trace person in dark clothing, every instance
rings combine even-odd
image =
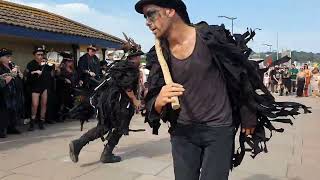
[[[273,92],[278,93],[281,89],[281,72],[280,68],[276,66],[274,70],[271,74],[272,74],[271,79],[274,84],[274,87],[275,91]]]
[[[20,134],[20,131],[16,127],[18,121],[20,117],[19,111],[20,113],[22,105],[22,91],[21,86],[19,89],[19,82],[22,78],[22,74],[18,68],[18,67],[14,66],[11,61],[12,55],[12,51],[5,48],[1,48],[0,51],[0,78],[4,81],[0,89],[0,115],[1,119],[0,122],[0,138],[5,138],[7,134]]]
[[[104,139],[103,137],[108,133],[106,140],[108,141],[101,155],[100,161],[103,163],[115,163],[121,161],[121,157],[116,156],[112,153],[114,148],[119,142],[120,138],[124,135],[128,135],[130,122],[134,114],[136,108],[140,108],[140,101],[136,98],[138,86],[139,72],[140,56],[143,54],[140,48],[136,49],[132,45],[133,49],[124,50],[127,51],[134,50],[133,52],[129,52],[129,56],[127,60],[118,61],[113,64],[108,71],[108,79],[104,81],[104,83],[99,86],[92,98],[93,99],[93,103],[98,113],[97,116],[99,122],[97,126],[91,129],[79,138],[70,142],[69,147],[70,157],[73,162],[78,162],[80,152],[83,147],[90,142],[100,138]]]
[[[273,67],[270,72],[271,89],[272,94],[273,93],[277,93],[278,92],[277,88],[278,84],[278,81],[276,77],[276,72],[277,70]]]
[[[305,87],[306,80],[306,76],[303,68],[301,68],[299,73],[297,75],[297,97],[303,97],[304,94],[303,94]]]
[[[192,180],[199,179],[201,170],[201,179],[227,179],[231,164],[234,130],[234,126],[232,120],[232,110],[226,83],[219,69],[218,65],[212,62],[210,51],[199,33],[194,27],[187,25],[190,23],[185,10],[185,6],[182,1],[174,1],[181,6],[167,7],[167,5],[155,3],[144,3],[140,0],[136,6],[139,13],[143,13],[147,20],[147,24],[157,38],[165,38],[170,48],[170,53],[166,55],[170,60],[170,66],[173,80],[176,83],[163,86],[161,90],[154,100],[153,107],[153,116],[160,115],[167,104],[171,102],[171,96],[180,96],[181,108],[176,120],[174,129],[171,128],[170,132],[175,176],[176,180]],[[255,126],[249,126],[242,129],[249,134],[253,133]],[[150,74],[154,73],[152,68]]]
[[[6,138],[7,136],[7,128],[9,123],[7,118],[2,118],[0,121],[0,138]],[[1,77],[0,80],[0,90],[2,91],[6,86],[12,79],[12,77],[8,76],[6,77]],[[5,105],[3,100],[1,101],[0,102],[0,114],[2,117],[5,112],[5,107],[4,107]]]
[[[135,6],[136,11],[146,17],[146,24],[152,32],[161,42],[161,47],[155,47],[159,50],[157,54],[161,54],[161,49],[171,71],[173,83],[165,84],[163,74],[156,54],[148,56],[147,65],[150,70],[148,81],[150,85],[146,98],[147,108],[146,120],[153,129],[153,133],[157,135],[161,119],[165,122],[171,122],[169,130],[171,141],[175,180],[228,180],[229,169],[240,164],[245,151],[244,144],[240,143],[242,147],[240,154],[234,154],[234,140],[237,129],[241,128],[240,139],[243,143],[249,134],[258,139],[257,133],[265,129],[262,121],[269,121],[265,110],[261,111],[260,104],[274,104],[274,99],[263,83],[260,72],[253,63],[248,60],[251,50],[242,43],[238,43],[223,26],[215,26],[202,22],[195,25],[191,24],[185,4],[180,0],[140,0]],[[172,108],[171,104],[176,96],[180,98],[181,108],[176,110]],[[260,96],[256,93],[257,89],[261,90],[264,96]],[[155,54],[154,47],[148,54]],[[261,150],[254,147],[254,154]],[[254,37],[249,34],[241,37]],[[241,41],[247,43],[251,38]]]
[[[1,77],[0,80],[0,88],[3,88],[6,84],[6,82],[5,77]]]
[[[102,72],[100,66],[100,62],[97,56],[95,55],[98,49],[95,46],[91,45],[87,48],[87,53],[80,57],[78,64],[78,73],[81,81],[82,80],[84,82],[84,86],[91,88],[97,85],[93,84],[91,83],[96,81],[95,80],[99,81],[102,77]]]
[[[46,70],[49,76],[48,75],[48,79],[47,100],[47,108],[46,112],[45,121],[47,124],[55,124],[59,116],[58,117],[59,106],[57,93],[56,84],[56,64],[53,64],[49,62],[48,61],[45,57],[44,60],[45,65],[46,63]]]
[[[284,88],[285,93],[287,96],[290,92],[291,94],[291,75],[289,71],[289,68],[287,67],[285,67],[283,72],[282,75],[282,81]]]
[[[72,108],[73,107],[74,97],[74,88],[78,87],[78,86],[82,85],[82,81],[79,81],[79,78],[77,72],[75,71],[73,57],[71,54],[62,52],[64,53],[60,53],[60,54],[63,58],[59,68],[59,72],[57,76],[57,92],[59,99],[60,109],[59,114],[60,112],[60,121],[63,121],[64,119],[63,115],[68,112],[68,110]]]
[[[283,96],[283,94],[285,90],[284,82],[283,80],[283,76],[284,70],[281,68],[279,68],[276,73],[276,77],[278,80],[278,86],[279,92],[279,96]]]
[[[50,88],[52,67],[51,67],[44,61],[45,49],[41,47],[36,47],[34,51],[33,52],[35,59],[28,63],[26,68],[27,80],[28,85],[29,83],[31,94],[32,99],[31,110],[31,116],[29,128],[29,132],[34,130],[34,124],[36,121],[37,116],[38,112],[39,102],[41,99],[40,106],[40,118],[38,121],[38,125],[40,130],[45,130],[44,125],[47,109],[48,92],[48,88]]]

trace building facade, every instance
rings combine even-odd
[[[107,49],[116,49],[120,47],[124,41],[121,39],[111,35],[92,28],[61,16],[38,9],[5,1],[0,1],[0,48],[4,47],[14,51],[13,56],[15,63],[23,68],[33,57],[32,52],[34,47],[44,45],[49,52],[48,54],[55,54],[62,51],[68,51],[74,54],[76,60],[78,60],[81,54],[85,53],[87,45],[94,44],[99,48],[97,55],[101,60],[106,58],[105,53]]]

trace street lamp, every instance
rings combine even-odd
[[[263,29],[259,28],[255,28],[253,31],[257,30],[261,31]]]
[[[233,22],[236,18],[237,20],[237,17],[233,17],[223,16],[217,16],[220,18],[224,18],[228,19],[232,21],[232,36],[233,34],[233,30],[234,22]]]
[[[272,46],[273,45],[267,44],[263,44],[261,45],[268,46],[270,49],[271,54],[272,52],[271,50]]]

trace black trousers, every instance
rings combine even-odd
[[[59,117],[58,112],[59,112],[59,108],[58,97],[54,89],[48,89],[47,91],[48,94],[47,105],[46,120],[56,121]],[[38,112],[40,112],[39,110]]]
[[[0,113],[0,130],[9,129],[13,129],[15,128],[17,124],[18,118],[17,112],[13,110],[1,110]]]
[[[1,116],[0,121],[0,133],[2,132],[3,134],[4,130],[6,130],[9,124],[9,119],[7,118],[6,117],[7,112],[5,110],[1,109],[0,110],[0,118]]]
[[[302,97],[303,96],[303,92],[305,84],[305,79],[303,78],[298,78],[297,81],[297,96]]]
[[[292,92],[296,92],[296,88],[297,84],[296,80],[292,80],[291,78],[291,82]]]
[[[172,154],[174,166],[175,180],[228,180],[229,172],[231,165],[231,161],[233,152],[234,134],[234,129],[232,126],[222,127],[209,127],[205,125],[178,125],[171,133]]]
[[[98,127],[98,126],[91,129],[81,136],[80,139],[86,141],[84,142],[88,143],[95,140],[100,138],[108,133],[109,132],[104,129],[106,128]],[[108,135],[108,142],[107,144],[112,147],[114,147],[119,143],[121,136],[122,138],[122,134],[119,130],[115,129]]]
[[[291,79],[284,79],[283,82],[285,87],[285,89],[286,87],[289,92],[290,93],[291,93],[291,89],[292,85]]]

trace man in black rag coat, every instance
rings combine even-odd
[[[165,122],[170,122],[170,130],[175,180],[210,180],[214,179],[223,180],[228,179],[229,169],[238,166],[241,162],[245,152],[244,142],[248,142],[252,149],[253,157],[261,151],[266,151],[265,143],[269,140],[265,133],[265,128],[282,133],[283,129],[277,129],[272,125],[270,120],[288,123],[293,123],[288,119],[279,119],[278,117],[297,115],[300,107],[304,108],[305,112],[310,112],[304,105],[296,103],[286,102],[281,103],[275,102],[274,98],[265,87],[259,74],[259,70],[256,65],[248,60],[251,50],[244,45],[249,39],[235,40],[228,30],[221,26],[209,25],[203,21],[197,24],[191,24],[187,11],[186,5],[180,0],[140,0],[135,7],[137,12],[144,15],[148,27],[156,37],[161,40],[161,47],[175,83],[165,84],[163,74],[153,48],[149,53],[147,62],[150,72],[148,80],[149,90],[145,100],[147,104],[147,111],[146,120],[153,129],[153,133],[157,135],[161,119]],[[240,127],[240,151],[234,154],[234,142],[236,133]],[[173,111],[171,105],[174,96],[179,96],[181,109]],[[257,90],[262,92],[258,94]]]
[[[136,44],[132,45],[129,43],[124,46],[125,51],[129,51],[127,59],[116,62],[109,68],[107,79],[95,89],[95,94],[91,97],[92,101],[91,101],[97,112],[98,125],[81,136],[81,137],[70,142],[69,147],[70,157],[73,162],[78,162],[81,149],[90,142],[100,138],[108,141],[101,155],[100,161],[103,163],[115,163],[121,161],[121,157],[117,156],[112,153],[115,147],[119,143],[121,136],[129,134],[129,128],[130,122],[135,112],[135,108],[139,108],[141,102],[136,98],[137,94],[139,74],[140,56],[144,54]],[[106,138],[103,137],[107,134]]]

